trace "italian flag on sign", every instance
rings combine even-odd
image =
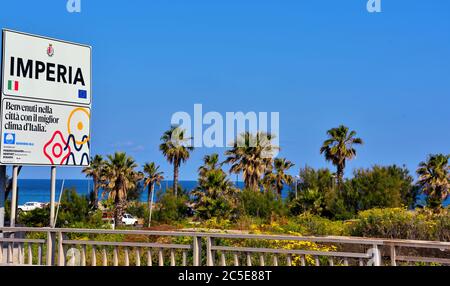
[[[13,91],[18,91],[19,89],[19,83],[18,81],[8,80],[8,90]]]

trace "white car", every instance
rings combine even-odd
[[[28,202],[23,205],[19,205],[18,208],[20,211],[29,212],[27,211],[32,211],[39,208],[43,208],[44,204],[39,202]]]
[[[126,213],[125,213],[122,218],[122,222],[126,225],[137,225],[138,221],[138,219],[137,219],[131,215]]]

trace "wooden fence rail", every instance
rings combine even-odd
[[[321,237],[309,237],[282,235],[268,235],[170,231],[79,229],[51,228],[5,227],[0,229],[0,265],[26,265],[69,266],[73,265],[88,266],[205,266],[319,266],[323,265],[334,266],[342,265],[369,266],[392,265],[450,265],[450,242],[379,239],[329,236]]]

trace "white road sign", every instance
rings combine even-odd
[[[91,47],[7,30],[3,30],[1,111],[0,122],[0,164],[13,165],[20,165],[87,166],[90,162],[91,75]]]
[[[90,130],[90,108],[82,106],[75,106],[51,103],[41,103],[25,100],[5,98],[2,103],[2,108],[1,161],[2,164],[27,165],[49,165],[72,166],[85,166],[89,164]]]
[[[91,102],[91,49],[89,46],[81,45],[13,31],[3,30],[3,53],[2,62],[3,68],[2,79],[3,95],[25,98],[36,99],[42,99],[50,101],[89,105]]]

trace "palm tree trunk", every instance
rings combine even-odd
[[[248,179],[244,177],[244,185],[246,189],[251,190],[251,188],[250,183]]]
[[[149,229],[151,227],[151,223],[152,209],[153,200],[154,184],[152,183],[149,185],[148,200],[149,216],[148,221],[148,225]]]
[[[427,205],[435,212],[436,212],[441,208],[443,199],[442,192],[440,187],[436,187],[433,192],[429,193],[427,197]]]
[[[114,201],[113,215],[114,221],[114,226],[117,227],[118,223],[118,216],[119,218],[117,206],[118,204],[118,199],[116,194],[116,198],[115,196]]]
[[[124,202],[120,199],[118,194],[117,193],[115,200],[114,216],[115,224],[116,227],[120,225],[122,225],[123,212],[124,206]]]
[[[247,189],[255,192],[257,191],[257,182],[256,182],[249,176],[246,177],[248,178],[244,178],[244,182]]]
[[[97,209],[98,203],[98,193],[99,185],[98,180],[95,176],[93,179],[94,183],[94,209]]]
[[[179,166],[179,162],[175,161],[174,162],[174,180],[173,185],[175,197],[177,197],[178,190],[178,186]]]
[[[344,168],[343,166],[339,166],[338,164],[337,169],[337,181],[338,191],[342,191],[343,182]]]

